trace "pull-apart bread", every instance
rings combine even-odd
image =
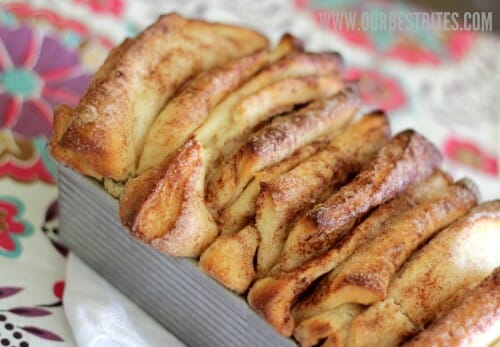
[[[439,318],[435,323],[404,345],[406,347],[455,347],[478,346],[494,346],[495,342],[500,342],[498,335],[500,328],[500,266],[494,272],[468,293],[462,303],[458,305]]]
[[[389,288],[386,299],[373,305],[353,320],[348,337],[348,345],[359,346],[397,346],[407,338],[422,330],[445,312],[461,304],[468,305],[467,301],[463,302],[469,291],[489,275],[500,264],[500,254],[497,249],[500,239],[500,202],[484,203],[474,208],[466,215],[444,230],[414,255],[393,280]],[[489,303],[489,308],[475,308],[489,310],[490,314],[480,317],[461,317],[466,320],[478,318],[475,322],[468,322],[469,334],[477,333],[477,339],[472,344],[487,346],[498,338],[499,331],[490,331],[498,326],[499,310],[498,286],[496,291],[491,291],[489,297],[494,300]],[[389,311],[402,318],[395,318],[385,311]],[[485,305],[480,301],[475,301],[478,306]],[[450,335],[450,340],[461,337]],[[459,328],[454,333],[460,334]],[[471,310],[475,306],[468,306]]]
[[[246,295],[249,305],[282,335],[293,338],[302,346],[487,346],[500,342],[500,201],[480,203],[478,189],[467,177],[456,181],[440,168],[442,159],[438,149],[421,135],[410,129],[392,136],[387,115],[378,110],[359,115],[360,101],[355,90],[345,86],[342,79],[343,61],[336,52],[306,52],[300,41],[287,33],[273,48],[261,34],[240,27],[187,19],[175,14],[165,15],[135,38],[126,40],[111,52],[75,110],[63,105],[56,107],[50,149],[56,159],[103,183],[106,190],[119,199],[119,218],[135,238],[171,256],[199,257],[199,269],[236,293]]]
[[[63,104],[56,109],[54,116],[54,136],[51,143],[52,154],[60,161],[76,168],[84,174],[98,178],[108,177],[117,180],[123,180],[134,174],[147,131],[157,115],[180,86],[198,73],[236,58],[267,48],[268,40],[256,32],[238,27],[187,19],[175,14],[170,14],[161,17],[158,21],[145,30],[136,39],[127,39],[119,46],[113,49],[101,68],[95,75],[88,90],[74,110]]]

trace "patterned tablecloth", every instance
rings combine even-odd
[[[360,11],[412,10],[406,6],[382,2],[331,0],[309,0],[236,1],[232,0],[196,1],[172,0],[167,1],[85,0],[32,0],[0,3],[0,346],[73,346],[75,342],[64,314],[62,298],[65,278],[66,251],[57,242],[58,211],[54,169],[45,148],[51,127],[53,106],[60,103],[75,105],[89,83],[92,73],[97,69],[111,47],[127,36],[133,36],[162,13],[177,11],[187,15],[247,25],[261,30],[275,40],[286,30],[304,38],[307,47],[313,50],[339,50],[345,57],[347,64],[346,78],[357,81],[364,104],[368,107],[378,107],[389,111],[395,131],[410,126],[416,128],[431,139],[441,148],[447,159],[447,167],[456,174],[467,174],[475,178],[486,198],[500,197],[497,160],[499,152],[500,124],[498,119],[500,79],[499,41],[490,35],[461,31],[444,33],[417,29],[406,33],[349,31],[333,32],[319,23],[318,8]]]

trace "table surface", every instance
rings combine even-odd
[[[394,130],[413,126],[435,142],[446,156],[446,167],[457,175],[466,174],[476,179],[486,198],[500,197],[497,167],[499,124],[496,114],[499,105],[494,93],[500,86],[500,63],[496,57],[500,45],[497,39],[483,33],[423,31],[417,28],[409,32],[333,32],[319,25],[317,9],[364,12],[415,10],[406,5],[387,3],[370,6],[361,1],[323,0],[276,0],[259,2],[215,0],[176,1],[76,0],[34,0],[23,2],[3,2],[0,6],[0,346],[73,346],[75,342],[65,316],[62,301],[65,282],[66,251],[58,242],[58,212],[55,170],[46,151],[46,144],[51,130],[53,106],[62,103],[74,106],[87,87],[93,73],[100,65],[110,49],[127,36],[133,36],[162,13],[175,11],[188,15],[252,26],[268,34],[274,41],[284,32],[289,31],[304,39],[307,47],[314,50],[338,50],[346,57],[346,79],[356,80],[365,108],[381,108],[389,112]]]

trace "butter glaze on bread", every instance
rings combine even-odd
[[[203,205],[203,195],[203,187],[200,187],[198,178],[203,169],[200,144],[191,139],[165,161],[128,182],[120,201],[119,212],[122,223],[130,230],[132,235],[139,240],[151,245],[162,252],[176,256],[198,256],[213,240],[218,235],[218,230],[214,220]]]
[[[127,39],[112,51],[92,80],[89,88],[75,109],[64,106],[55,109],[54,122],[54,134],[50,146],[53,156],[63,163],[68,164],[82,173],[99,179],[108,177],[118,181],[126,179],[135,173],[136,167],[147,131],[161,109],[179,87],[188,79],[198,73],[237,57],[244,56],[268,46],[268,40],[256,32],[239,27],[186,19],[177,14],[170,14],[161,17],[134,39]]]

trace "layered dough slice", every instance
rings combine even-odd
[[[211,164],[215,159],[233,152],[246,141],[248,135],[254,131],[256,126],[283,112],[292,110],[297,105],[306,104],[312,100],[328,98],[339,92],[343,86],[339,76],[344,66],[341,57],[336,53],[292,53],[284,57],[261,72],[217,105],[205,123],[195,132],[195,137],[206,149],[211,158]],[[315,78],[321,76],[327,78],[321,83],[315,83],[308,86],[308,92],[303,92],[303,89],[283,88],[280,82],[288,79]],[[248,101],[255,99],[266,102],[257,103]]]
[[[408,338],[422,330],[440,315],[461,303],[469,291],[478,284],[500,265],[500,254],[497,247],[500,242],[500,203],[495,201],[481,204],[473,209],[466,215],[441,232],[411,258],[391,284],[386,299],[370,307],[353,321],[350,329],[347,346],[397,346]]]
[[[396,135],[367,165],[350,183],[344,186],[325,202],[316,206],[303,217],[291,230],[275,268],[275,272],[292,270],[327,251],[338,240],[350,230],[358,219],[375,207],[395,197],[404,191],[416,180],[422,180],[430,174],[441,162],[441,156],[437,148],[420,135],[411,130],[407,130]],[[415,162],[417,158],[427,163],[422,165]]]
[[[259,235],[254,226],[247,226],[237,233],[229,235],[222,235],[217,238],[201,256],[199,262],[199,267],[205,272],[216,279],[226,287],[238,293],[242,293],[246,291],[255,277],[254,262],[255,253],[259,242]]]
[[[351,120],[358,106],[358,100],[352,91],[347,90],[326,101],[318,101],[290,115],[278,117],[252,135],[244,145],[237,151],[218,165],[217,171],[208,182],[206,199],[209,206],[213,211],[217,211],[235,198],[239,196],[248,183],[252,180],[257,172],[285,159],[291,155],[295,150],[308,144],[320,136],[344,126]],[[332,115],[335,115],[335,124],[332,124]]]
[[[414,186],[428,177],[441,162],[439,151],[434,146],[421,136],[411,131],[406,131],[397,135],[387,144],[378,153],[349,184],[342,188],[329,199],[336,199],[336,195],[347,197],[335,207],[342,212],[340,221],[330,220],[333,225],[337,223],[352,226],[361,215],[367,212],[348,213],[352,207],[360,204],[370,209],[375,207],[382,202],[392,200],[409,188]],[[318,253],[315,258],[291,270],[286,271],[275,266],[267,276],[256,281],[249,291],[248,298],[249,304],[261,315],[281,334],[285,336],[290,336],[295,328],[295,321],[291,313],[292,306],[303,292],[318,278],[331,270],[353,253],[355,249],[377,235],[380,229],[367,227],[369,228],[355,228],[340,236],[336,243],[324,253]],[[384,184],[374,185],[372,178],[383,182],[387,179]],[[390,213],[381,213],[381,219],[390,217]],[[384,223],[379,220],[374,225],[380,225]]]
[[[314,319],[309,319],[304,321],[295,328],[293,337],[299,342],[301,347],[311,347],[320,345],[322,341],[326,341],[321,346],[335,346],[344,347],[346,342],[350,325],[353,319],[365,309],[362,305],[354,304],[345,304],[334,309],[315,316]]]
[[[131,230],[132,235],[141,240],[168,254],[178,256],[198,256],[214,240],[218,233],[217,225],[205,204],[205,178],[208,170],[227,142],[243,136],[259,123],[274,115],[275,109],[271,107],[266,115],[259,114],[259,118],[237,118],[232,121],[234,115],[231,111],[240,99],[259,90],[266,85],[290,76],[299,75],[315,72],[338,72],[339,62],[337,55],[331,54],[313,54],[309,55],[300,53],[282,59],[262,72],[216,106],[205,123],[191,136],[186,143],[164,161],[128,183],[120,200],[120,217],[123,224]],[[296,149],[309,143],[328,132],[342,127],[349,118],[341,110],[346,109],[345,104],[354,104],[353,94],[343,93],[333,98],[314,104],[282,118],[284,120],[270,124],[269,128],[283,129],[296,132],[294,148],[280,158],[288,156]],[[234,125],[225,132],[223,125]],[[339,85],[332,85],[334,91]],[[294,119],[297,123],[289,126]],[[282,102],[278,98],[276,103]]]
[[[365,116],[360,120],[332,139],[328,147],[301,163],[291,171],[261,184],[261,189],[257,199],[256,226],[261,237],[257,258],[257,269],[259,274],[265,274],[277,261],[285,242],[289,225],[303,211],[320,201],[329,197],[335,189],[344,184],[360,170],[362,166],[372,158],[388,140],[390,136],[390,128],[387,117],[383,113],[375,112]]]
[[[283,184],[275,186],[283,189],[284,193],[293,189],[285,183],[295,182],[297,185],[293,190],[297,191],[289,201],[289,205],[303,205],[304,201],[312,203],[326,192],[331,192],[332,188],[343,183],[377,152],[388,139],[390,131],[388,121],[385,115],[377,113],[365,117],[355,125],[337,134],[325,150],[298,165],[294,170],[277,176]],[[209,274],[227,286],[228,278],[232,275],[237,276],[237,269],[242,267],[241,263],[253,263],[255,254],[251,254],[251,258],[243,260],[237,257],[231,262],[220,268],[211,267]],[[222,260],[227,256],[226,249],[216,246],[224,240],[239,238],[239,232],[233,238],[225,235],[219,237],[201,256],[200,265],[202,269],[206,269],[204,258],[206,253],[210,254],[212,259],[216,259],[218,254]],[[309,146],[300,148],[295,155],[282,162],[287,165],[274,165],[275,171],[282,169],[290,164],[299,156],[303,155],[303,150],[307,150]],[[268,184],[266,180],[260,183],[261,193],[265,191]],[[289,222],[293,217],[292,213],[288,212]],[[258,201],[258,209],[263,208]],[[262,249],[262,239],[258,248]],[[272,240],[267,240],[266,248]],[[237,277],[232,281],[239,281]],[[241,288],[240,292],[248,288]]]
[[[358,249],[372,242],[379,235],[385,232],[386,228],[397,223],[406,212],[411,210],[426,202],[434,200],[440,196],[449,186],[452,182],[451,177],[439,170],[437,170],[423,182],[408,190],[405,194],[386,203],[378,207],[351,232],[352,236],[345,241],[344,249],[348,249],[353,240],[357,239]],[[357,314],[351,314],[347,317],[344,313],[343,307],[363,307],[362,305],[356,304],[344,304],[337,307],[312,316],[304,319],[305,314],[298,312],[302,303],[300,303],[294,307],[294,316],[298,325],[294,331],[294,335],[297,339],[301,338],[305,338],[309,341],[320,341],[324,340],[329,341],[329,345],[334,345],[334,342],[344,341],[351,322],[362,310],[356,310]],[[340,328],[338,322],[342,318],[342,325]],[[302,302],[309,300],[307,296]],[[316,329],[319,325],[323,329]],[[342,342],[339,346],[344,346]]]
[[[286,78],[262,89],[258,92],[243,99],[233,108],[233,114],[240,118],[247,119],[263,119],[262,115],[289,111],[294,104],[300,105],[312,100],[331,97],[342,89],[343,84],[338,76],[311,76]],[[255,201],[260,188],[260,183],[273,178],[291,169],[307,158],[323,148],[329,140],[325,138],[297,150],[293,155],[277,164],[254,173],[253,177],[240,193],[235,193],[230,199],[231,203],[218,204],[214,201],[220,193],[215,191],[219,183],[214,184],[223,174],[217,165],[215,177],[210,177],[208,200],[212,203],[212,210],[217,217],[222,233],[229,233],[239,231],[255,214]],[[235,150],[231,150],[243,144],[240,137],[224,145],[220,160],[226,165],[226,171],[230,160],[223,155],[229,154]]]
[[[470,180],[464,179],[452,185],[445,190],[435,199],[422,204],[402,214],[392,223],[384,228],[384,232],[370,241],[370,243],[359,249],[348,259],[322,280],[312,294],[297,306],[296,311],[297,319],[301,320],[323,312],[328,311],[346,303],[368,305],[385,299],[390,282],[400,267],[418,247],[424,243],[442,229],[469,211],[479,200],[476,186]]]
[[[496,341],[500,341],[500,267],[497,267],[493,272],[467,295],[462,303],[449,311],[409,342],[403,345],[405,347],[448,347],[489,346],[493,345]]]
[[[147,134],[137,171],[140,174],[159,163],[183,144],[188,138],[208,117],[215,106],[265,66],[301,48],[300,43],[292,35],[285,35],[274,50],[264,50],[233,60],[226,64],[213,68],[206,72],[199,75],[182,88],[167,104],[152,124]]]
[[[289,157],[282,161],[276,164],[258,172],[254,175],[254,179],[248,184],[240,195],[229,205],[221,210],[218,220],[221,234],[230,234],[239,231],[255,217],[256,209],[256,201],[261,189],[261,185],[265,182],[270,181],[274,178],[286,173],[316,153],[327,147],[331,136],[327,135],[316,140],[310,144],[300,148]]]
[[[61,162],[69,165],[86,175],[100,179],[107,178],[122,181],[134,174],[148,129],[162,108],[180,86],[187,80],[200,72],[235,58],[247,55],[267,47],[269,43],[265,37],[253,31],[235,26],[186,19],[177,14],[169,14],[162,17],[134,39],[127,39],[110,53],[103,65],[95,75],[88,90],[74,110],[64,104],[56,108],[54,118],[54,131],[50,147],[53,156]]]

